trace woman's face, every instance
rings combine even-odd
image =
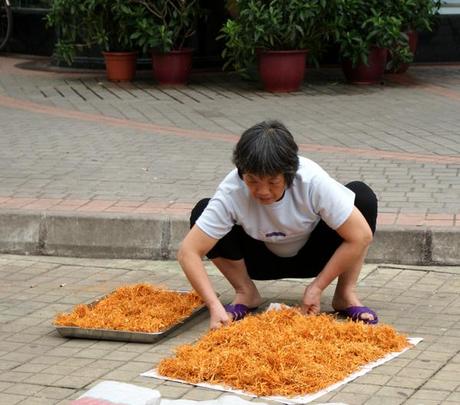
[[[282,198],[285,190],[286,182],[283,174],[279,174],[275,176],[259,176],[245,172],[243,175],[243,180],[253,197],[261,204],[266,205],[274,203]]]

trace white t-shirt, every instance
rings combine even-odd
[[[335,230],[343,224],[350,215],[353,209],[355,196],[353,192],[332,178],[316,163],[303,157],[299,157],[299,167],[291,187],[287,188],[282,199],[274,203],[267,205],[260,204],[252,197],[247,187],[234,168],[221,183],[208,205],[196,222],[197,226],[212,238],[220,239],[228,233],[235,224],[242,226],[246,233],[255,239],[263,241],[270,250],[278,256],[285,257],[295,256],[301,247],[305,244],[314,228],[321,219],[331,228]]]

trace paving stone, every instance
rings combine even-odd
[[[445,353],[452,354],[456,352],[458,348],[458,346],[454,344],[438,343],[437,342],[430,345],[429,348],[430,351],[437,351]]]
[[[69,375],[76,376],[99,378],[104,375],[108,373],[108,369],[98,368],[91,367],[91,368],[84,367],[76,370]]]
[[[412,396],[414,390],[405,388],[398,387],[394,387],[386,386],[387,387],[382,387],[376,394],[376,395],[386,397],[394,397],[399,398],[406,399]]]
[[[404,399],[399,397],[381,396],[375,396],[370,398],[366,401],[366,404],[373,405],[385,405],[392,404],[397,405],[408,402]]]
[[[43,372],[47,374],[66,375],[72,374],[74,372],[80,367],[71,365],[66,364],[68,365],[53,365],[44,369]]]
[[[386,376],[392,376],[398,373],[401,369],[398,367],[393,367],[390,362],[379,367],[376,371],[376,373],[385,375]]]
[[[134,372],[141,373],[147,371],[152,368],[152,363],[146,362],[134,362],[132,361],[122,365],[117,369],[124,371]]]
[[[88,349],[84,349],[82,350],[79,348],[73,352],[77,358],[78,357],[90,359],[97,359],[105,356],[111,353],[107,350]],[[68,351],[72,352],[70,349]]]
[[[56,400],[49,398],[37,397],[33,396],[35,397],[29,397],[18,403],[21,405],[52,405],[57,403],[57,400]]]
[[[16,404],[21,403],[19,402],[23,400],[27,397],[21,395],[17,395],[4,393],[0,393],[0,403],[9,404],[13,405]]]
[[[184,385],[178,386],[174,386],[163,384],[157,388],[160,392],[162,396],[162,397],[170,399],[178,399],[183,397],[186,393],[192,389],[192,388],[193,387]]]
[[[32,373],[38,373],[46,369],[47,369],[47,365],[37,364],[27,363],[15,368],[15,371],[19,372]]]
[[[14,371],[10,371],[2,372],[0,374],[0,381],[5,382],[20,382],[25,380],[26,379],[30,378],[31,374],[29,373],[19,372],[12,370]]]
[[[398,373],[398,376],[405,377],[412,377],[416,378],[425,379],[430,377],[434,374],[434,370],[424,369],[418,369],[409,367],[402,370]]]
[[[426,351],[421,352],[417,358],[417,360],[424,361],[424,360],[429,361],[435,361],[444,362],[448,360],[451,356],[451,353],[447,352],[437,352],[429,350],[424,350]]]
[[[122,347],[126,344],[124,342],[106,341],[96,341],[91,347],[92,350],[108,350],[112,351]]]
[[[207,330],[207,316],[203,316],[189,328],[184,328],[153,345],[62,339],[63,344],[56,348],[39,344],[35,349],[23,344],[4,347],[7,356],[19,360],[20,369],[28,372],[7,371],[5,380],[0,374],[0,392],[16,384],[30,384],[65,394],[70,393],[70,397],[75,397],[90,386],[102,380],[113,379],[156,388],[172,397],[194,397],[195,387],[140,377],[140,373],[153,367],[155,363],[166,356],[180,343],[193,341]],[[442,308],[434,308],[440,313],[416,312],[422,324],[411,324],[412,317],[403,316],[409,307],[372,300],[374,289],[367,287],[363,289],[359,286],[358,291],[365,291],[366,303],[374,307],[388,319],[397,319],[397,327],[412,336],[416,330],[426,332],[420,334],[426,340],[396,359],[379,367],[362,377],[321,399],[335,401],[340,398],[347,403],[400,403],[413,400],[416,390],[431,392],[440,390],[451,395],[458,388],[457,336],[429,332],[436,329],[440,319],[453,325],[460,321],[457,315],[445,315]],[[183,276],[174,262],[163,262],[157,268],[154,263],[132,261],[123,263],[105,261],[103,267],[109,271],[128,266],[133,269],[129,271],[134,280],[150,281],[159,278],[156,272],[168,274],[166,281],[172,285],[183,283]],[[86,273],[85,269],[94,268],[94,261],[74,259],[68,258],[45,258],[56,263],[67,264],[53,269],[53,277],[59,279],[69,265],[83,270],[75,284],[91,279],[91,283],[98,283],[98,277],[106,283],[121,275],[116,272],[98,275],[92,270]],[[391,283],[404,270],[398,269],[381,269],[379,267],[360,281],[372,284],[374,277],[386,280],[381,287],[383,293],[390,302],[402,292],[392,285],[385,291],[385,283]],[[268,301],[285,296],[284,291],[301,289],[294,280],[290,281],[260,283],[260,287]],[[415,267],[408,272],[416,276],[407,288],[415,288],[430,270]],[[226,283],[222,281],[218,273],[213,270],[212,278],[221,289],[223,297],[231,299],[232,295]],[[55,331],[39,324],[34,330],[39,339]],[[88,284],[75,291],[76,296],[81,298],[80,303],[86,299]],[[426,294],[414,295],[414,307],[427,300]],[[45,259],[29,257],[29,267]],[[328,305],[333,292],[328,290],[323,300]],[[449,275],[451,284],[458,278],[458,272]],[[27,353],[38,348],[44,350],[45,354]],[[48,295],[47,289],[55,288],[52,283],[41,291]],[[149,270],[138,271],[136,263]],[[2,259],[7,256],[0,255],[0,275],[2,267]],[[49,398],[52,403],[65,400]],[[32,393],[28,399],[41,396]],[[92,357],[81,356],[88,351]],[[433,382],[444,382],[444,385],[437,385]],[[4,293],[0,292],[0,305]],[[438,350],[438,346],[443,346],[444,350]],[[392,308],[388,312],[383,308]],[[431,397],[422,400],[431,401]],[[428,377],[423,373],[431,373]],[[9,262],[14,262],[13,256]],[[24,381],[18,381],[22,376]],[[21,262],[25,259],[18,257]]]
[[[4,391],[13,385],[13,383],[3,382],[0,381],[0,392]]]
[[[52,356],[45,355],[43,356],[38,356],[30,360],[31,365],[32,364],[41,364],[45,365],[52,364],[56,364],[63,361],[65,362],[69,361],[64,357]]]
[[[61,376],[53,374],[37,373],[38,374],[33,374],[28,376],[27,378],[27,382],[33,384],[48,385],[52,385],[58,380],[62,377]]]
[[[119,370],[114,370],[105,374],[104,377],[106,380],[130,381],[137,376],[137,373],[129,371]]]
[[[332,397],[332,401],[342,403],[351,403],[359,405],[360,404],[364,404],[368,402],[369,396],[367,395],[356,393],[340,392]]]
[[[75,390],[66,388],[48,387],[46,387],[40,391],[39,396],[42,397],[49,399],[55,399],[57,400],[69,397],[71,395],[75,392]]]
[[[21,363],[15,361],[11,361],[5,360],[1,359],[3,360],[0,363],[0,371],[5,370],[5,371],[14,369],[20,365]]]
[[[378,370],[378,368],[375,373],[373,372],[365,375],[361,377],[357,380],[359,383],[373,385],[383,386],[387,384],[387,383],[391,378],[391,376],[376,373],[379,371]]]
[[[352,384],[346,385],[341,389],[341,393],[348,393],[361,394],[366,396],[370,396],[376,392],[380,390],[381,387],[377,385],[363,384],[361,384],[353,382]]]
[[[452,391],[456,389],[460,384],[459,381],[451,380],[437,379],[437,374],[435,377],[427,381],[426,382],[423,386],[424,389],[431,390],[435,390]]]
[[[458,381],[458,370],[456,371],[445,371],[442,369],[435,374],[436,379],[442,379],[448,381]]]
[[[114,369],[119,367],[125,364],[125,362],[123,361],[111,360],[103,358],[101,359],[97,359],[92,361],[91,366],[93,368],[110,369]]]
[[[135,352],[116,351],[106,355],[104,358],[108,360],[113,360],[128,361],[136,358],[139,355]],[[141,357],[145,356],[145,354],[143,354],[139,357]]]
[[[447,391],[435,390],[431,390],[423,388],[414,393],[411,398],[412,399],[427,400],[434,400],[441,401],[446,398],[449,394],[449,392]]]
[[[2,392],[4,392],[10,394],[23,395],[32,396],[43,390],[43,386],[24,383],[18,383],[20,384],[15,384],[11,386]]]
[[[423,386],[426,381],[426,379],[422,378],[413,378],[406,376],[395,376],[390,379],[386,384],[387,386],[398,387],[414,389],[416,389],[422,386]]]
[[[215,399],[221,396],[221,392],[214,390],[206,389],[197,387],[187,392],[180,398],[182,399],[193,400],[201,400],[199,401],[211,400]]]
[[[434,405],[445,404],[445,402],[443,401],[426,399],[418,398],[411,398],[405,402],[405,404],[414,405],[422,405],[420,404],[427,405]]]
[[[454,392],[445,398],[447,402],[448,401],[457,402],[457,404],[460,400],[460,392]]]
[[[75,376],[67,375],[63,378],[61,374],[57,380],[53,381],[53,384],[49,384],[59,387],[64,387],[70,389],[79,389],[83,388],[87,385],[92,381],[93,381],[93,377],[89,376],[88,377],[82,376]]]
[[[89,348],[90,347],[94,345],[94,342],[90,340],[78,339],[70,339],[66,341],[60,346],[63,348],[79,348],[80,350]],[[83,298],[79,298],[80,303],[82,299]]]

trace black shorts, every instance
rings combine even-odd
[[[216,245],[206,254],[209,259],[220,257],[232,260],[244,259],[249,276],[256,280],[271,280],[285,278],[308,278],[315,277],[322,270],[343,240],[338,233],[321,220],[314,229],[306,243],[294,257],[279,257],[268,249],[264,242],[255,239],[248,235],[241,226],[235,225],[228,234],[218,241]],[[377,198],[372,189],[363,182],[356,181],[345,185],[355,193],[355,204],[367,221],[373,233],[375,232],[377,216]],[[204,199],[199,201],[192,211],[190,221],[191,228],[207,206],[210,199]]]

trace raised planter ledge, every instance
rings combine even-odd
[[[86,257],[119,259],[124,258],[139,259],[174,260],[180,242],[188,230],[188,220],[184,217],[173,217],[162,215],[99,213],[73,213],[51,212],[40,213],[15,210],[2,210],[0,214],[0,253],[6,253],[30,255],[50,255],[72,257]],[[397,226],[382,225],[378,228],[367,258],[368,262],[388,263],[414,265],[460,265],[460,228]]]

